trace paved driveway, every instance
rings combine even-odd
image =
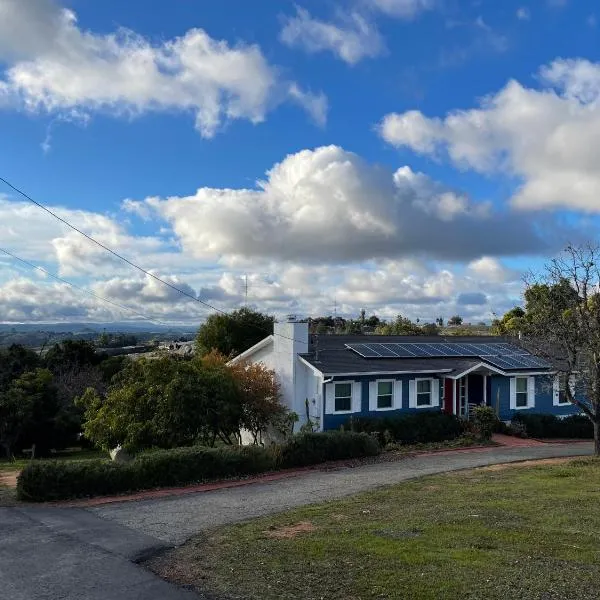
[[[162,548],[181,543],[194,534],[212,527],[280,511],[293,507],[328,500],[425,475],[506,462],[544,458],[592,454],[592,444],[579,443],[521,448],[496,448],[419,456],[392,463],[381,463],[326,472],[313,471],[288,479],[183,496],[112,504],[90,509],[37,506],[0,508],[0,597],[15,600],[184,600],[198,597],[193,593],[168,584],[134,563]]]

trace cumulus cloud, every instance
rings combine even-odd
[[[475,201],[464,194],[456,192],[405,166],[394,172],[367,162],[338,146],[328,146],[292,154],[268,171],[266,179],[250,189],[225,189],[201,188],[192,197],[148,198],[145,202],[171,225],[185,252],[200,259],[217,256],[226,261],[266,259],[294,262],[318,261],[350,263],[369,259],[421,255],[446,259],[470,260],[485,255],[509,255],[541,252],[549,246],[535,226],[527,218],[494,210],[489,203]]]
[[[457,166],[488,174],[500,173],[519,178],[522,183],[512,198],[513,206],[520,209],[537,210],[548,208],[562,208],[600,213],[600,154],[591,151],[600,132],[600,64],[581,59],[571,60],[559,59],[539,70],[540,88],[530,88],[512,80],[497,93],[487,96],[477,108],[450,112],[443,118],[427,118],[420,111],[386,114],[379,126],[381,136],[396,147],[408,147],[419,153],[440,157],[447,156]]]
[[[0,82],[0,105],[22,106],[29,110],[68,114],[102,110],[114,114],[134,115],[150,111],[184,111],[194,114],[196,127],[203,137],[211,138],[226,120],[245,119],[257,124],[264,120],[268,111],[288,97],[289,84],[281,81],[277,68],[268,62],[257,45],[242,44],[230,45],[225,41],[212,39],[206,31],[198,28],[190,29],[181,36],[156,44],[133,31],[122,28],[108,34],[98,34],[80,29],[74,12],[60,7],[51,0],[0,0],[0,62],[7,62],[9,66]],[[300,102],[314,116],[314,102]]]
[[[329,22],[312,17],[308,11],[298,7],[295,15],[286,19],[280,34],[280,40],[288,46],[300,48],[309,53],[328,51],[352,66],[365,58],[372,58],[381,54],[384,49],[383,41],[376,27],[360,14],[354,11],[346,15],[339,15],[335,21]]]
[[[529,21],[531,18],[531,13],[529,8],[524,6],[518,8],[516,13],[517,19],[521,20],[522,21]]]

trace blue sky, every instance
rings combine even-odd
[[[143,1],[0,0],[0,174],[135,261],[221,308],[230,310],[244,302],[243,282],[248,275],[250,303],[274,313],[321,314],[331,312],[335,301],[349,316],[362,308],[388,317],[400,312],[422,320],[462,312],[470,321],[486,320],[519,301],[522,271],[539,266],[565,243],[596,238],[600,208],[600,159],[589,156],[600,121],[599,8],[587,0],[490,1],[435,0],[255,1],[154,0],[151,11]],[[74,282],[156,318],[180,322],[201,320],[206,311],[112,260],[25,203],[7,188],[0,188],[1,246]],[[0,308],[6,321],[113,320],[126,315],[0,258]]]

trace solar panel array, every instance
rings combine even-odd
[[[348,348],[365,358],[427,358],[431,357],[446,358],[479,358],[501,369],[509,370],[514,369],[521,369],[550,368],[549,363],[542,359],[534,356],[525,350],[507,343],[434,343],[430,342],[424,343],[412,342],[408,343],[359,343],[345,344]]]

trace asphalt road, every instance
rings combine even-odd
[[[293,478],[177,497],[112,504],[90,509],[41,506],[20,506],[0,509],[0,598],[15,600],[188,600],[199,596],[169,584],[135,564],[163,548],[182,543],[191,536],[212,527],[281,511],[293,507],[329,500],[426,475],[500,463],[534,459],[592,454],[592,444],[549,445],[527,448],[496,448],[415,457],[392,463],[379,463],[325,472],[312,471]]]

